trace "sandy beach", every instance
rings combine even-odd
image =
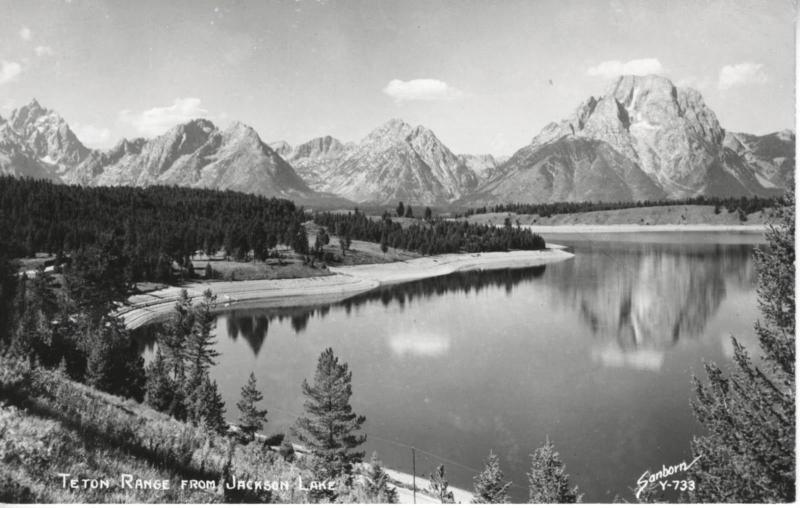
[[[262,308],[271,308],[332,303],[383,286],[441,276],[464,271],[530,267],[563,261],[574,256],[555,245],[548,244],[548,249],[541,251],[523,251],[450,254],[418,258],[400,262],[338,267],[330,267],[331,276],[292,279],[204,282],[191,283],[180,287],[170,287],[131,297],[125,307],[119,313],[128,328],[133,329],[162,320],[172,311],[182,288],[186,290],[191,298],[198,298],[207,288],[217,295],[218,310],[250,307],[257,305]]]

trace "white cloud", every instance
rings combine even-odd
[[[35,48],[34,51],[36,55],[41,57],[42,56],[51,55],[53,54],[53,50],[50,46],[46,46],[40,45]]]
[[[175,99],[172,105],[163,107],[155,107],[138,113],[127,110],[120,111],[120,120],[134,126],[142,135],[153,136],[159,135],[178,124],[200,117],[208,117],[208,111],[200,107],[201,99],[189,97]]]
[[[598,76],[607,79],[615,78],[624,75],[636,75],[659,74],[663,72],[663,67],[659,60],[655,58],[646,58],[642,59],[637,59],[624,62],[617,60],[611,60],[602,62],[596,66],[588,68],[587,72],[588,76]]]
[[[22,66],[16,62],[0,61],[0,85],[7,83],[11,81],[17,77],[22,71]]]
[[[761,64],[750,62],[744,62],[736,64],[724,66],[720,71],[719,75],[718,88],[724,90],[739,86],[754,84],[765,84],[769,79]]]
[[[111,138],[111,133],[109,129],[87,124],[75,124],[72,129],[81,142],[88,146],[94,146],[94,147],[106,145]]]
[[[397,79],[393,79],[383,88],[383,93],[393,98],[396,102],[409,101],[433,101],[442,100],[447,101],[457,99],[463,97],[464,93],[458,89],[449,85],[441,80],[433,79],[417,79],[406,81]]]
[[[31,29],[26,26],[24,26],[20,29],[19,33],[20,37],[24,40],[27,41],[31,40],[32,36],[32,32]]]

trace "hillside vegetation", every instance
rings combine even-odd
[[[715,207],[710,205],[669,205],[646,207],[559,214],[548,216],[533,214],[519,214],[512,212],[495,212],[470,215],[468,221],[480,224],[502,225],[508,216],[515,225],[517,220],[522,225],[690,225],[696,224],[711,225],[752,225],[765,224],[771,212],[767,209],[753,212],[744,216],[747,220],[742,220],[742,215],[737,211],[728,211],[724,208],[715,213]]]
[[[224,493],[216,489],[180,490],[181,480],[199,479],[219,481],[229,460],[231,473],[243,477],[275,478],[298,473],[278,456],[252,453],[255,446],[235,447],[225,438],[171,418],[134,401],[113,396],[72,381],[60,373],[31,367],[22,361],[3,359],[0,371],[0,396],[4,405],[0,410],[0,460],[5,465],[2,469],[2,501],[56,502],[61,503],[95,502],[211,502],[224,500]],[[123,473],[149,479],[170,479],[173,486],[171,490],[124,490],[117,481]],[[77,478],[109,478],[112,484],[110,489],[61,489],[61,472]],[[290,497],[287,501],[302,502],[302,497]]]
[[[260,502],[301,503],[310,502],[308,492],[298,489],[298,478],[302,478],[307,487],[313,474],[299,462],[291,462],[257,440],[245,445],[232,439],[174,419],[143,404],[113,396],[70,380],[61,373],[33,367],[23,361],[0,357],[0,502],[75,503],[158,503]],[[240,480],[288,482],[287,490],[238,490],[223,488],[223,480]],[[170,480],[169,489],[139,489],[122,487],[122,474],[131,474],[133,479]],[[109,488],[63,488],[63,473],[71,476],[67,479],[108,479]],[[368,502],[357,481],[339,499]],[[189,488],[191,480],[202,480],[207,488]]]

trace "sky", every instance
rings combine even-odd
[[[44,106],[59,112],[88,147],[109,148],[123,137],[153,136],[191,118],[204,117],[225,128],[234,119],[254,127],[265,142],[284,140],[294,145],[318,136],[332,135],[343,141],[357,141],[392,117],[428,127],[456,153],[510,154],[525,145],[548,123],[566,118],[590,95],[600,96],[619,74],[661,74],[677,85],[697,88],[727,130],[762,134],[795,126],[795,36],[796,6],[793,0],[309,0],[256,1],[0,0],[0,117],[35,98]]]

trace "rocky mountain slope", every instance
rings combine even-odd
[[[479,182],[485,181],[491,178],[497,171],[500,165],[507,161],[509,157],[501,156],[494,156],[490,154],[480,154],[476,155],[470,154],[461,154],[457,157],[467,168],[475,174]]]
[[[305,182],[314,190],[324,192],[328,191],[326,180],[329,174],[342,158],[346,150],[353,148],[353,144],[344,144],[337,139],[330,136],[315,138],[294,148],[285,142],[277,142],[270,145],[289,162]]]
[[[742,133],[727,132],[723,142],[725,147],[733,151],[750,165],[758,169],[755,174],[761,184],[765,187],[785,188],[792,184],[791,179],[794,175],[795,157],[795,133],[789,130],[785,130],[761,136]]]
[[[150,139],[123,140],[108,151],[90,150],[81,144],[64,120],[55,113],[42,107],[35,101],[14,111],[9,120],[0,124],[0,169],[3,173],[42,178],[83,185],[122,185],[145,186],[158,184],[233,190],[302,201],[325,200],[347,203],[343,200],[316,194],[275,151],[262,141],[252,128],[237,122],[222,131],[208,120],[198,119],[176,126],[163,135]]]
[[[401,120],[393,119],[373,131],[359,143],[344,144],[332,137],[317,138],[294,148],[287,155],[287,159],[314,190],[335,194],[357,202],[388,204],[401,201],[417,204],[446,204],[474,190],[479,182],[476,172],[470,169],[463,158],[454,154],[428,129],[422,126],[413,127]],[[279,149],[286,149],[285,144],[277,143]]]
[[[469,198],[472,202],[506,202],[531,203],[569,201],[633,201],[666,198],[666,193],[647,176],[635,163],[618,152],[609,143],[587,138],[579,139],[559,138],[542,146],[534,145],[521,149],[505,164],[499,169],[498,173]]]
[[[778,193],[794,170],[794,133],[784,132],[759,137],[725,132],[698,92],[689,88],[677,88],[668,79],[658,76],[622,76],[601,97],[589,97],[568,119],[547,125],[529,144],[518,151],[464,201],[474,203],[519,201],[526,202],[588,200],[614,201],[688,197],[702,194],[714,196],[767,195]]]

